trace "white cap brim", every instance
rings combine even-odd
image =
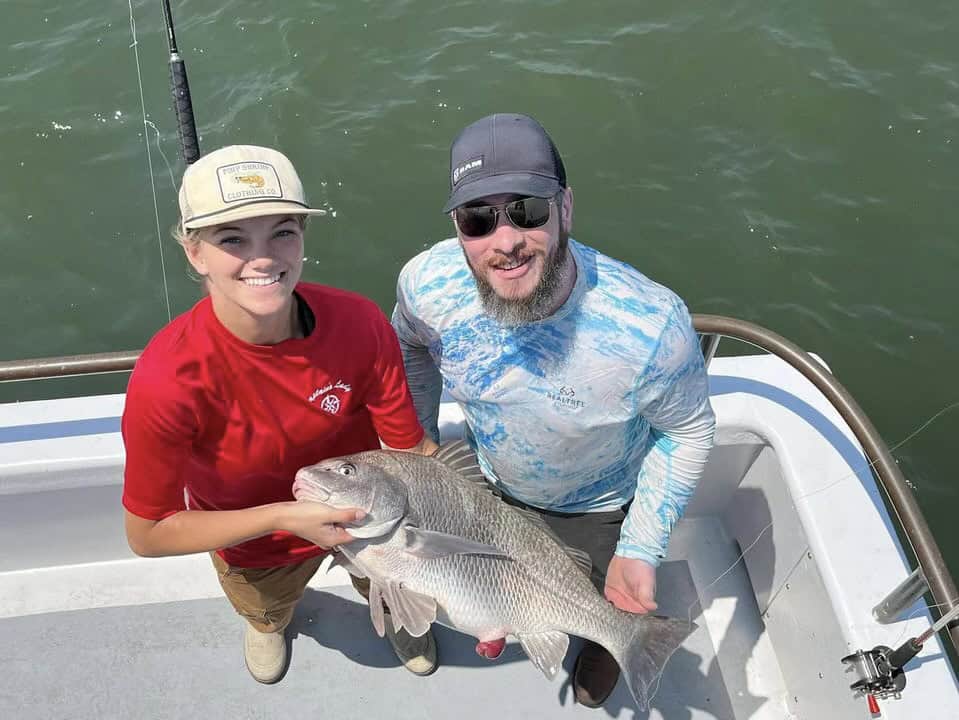
[[[280,215],[308,215],[323,216],[327,214],[327,210],[310,208],[288,201],[262,200],[256,200],[244,204],[240,206],[232,207],[204,215],[183,220],[183,230],[193,230],[218,225],[229,222],[263,216]]]

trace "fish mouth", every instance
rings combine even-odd
[[[297,476],[292,488],[292,492],[295,499],[300,500],[308,500],[320,502],[327,502],[331,496],[331,492],[327,489],[314,483]]]

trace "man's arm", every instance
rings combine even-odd
[[[697,336],[685,307],[678,306],[673,312],[656,349],[639,382],[642,389],[638,392],[640,413],[650,422],[649,448],[640,467],[635,498],[622,528],[620,539],[607,575],[606,596],[620,608],[634,612],[644,612],[654,609],[655,569],[665,556],[669,536],[677,520],[681,517],[702,473],[712,444],[715,420],[709,401],[707,376]]]
[[[435,442],[439,443],[438,417],[442,388],[442,378],[439,370],[428,350],[428,341],[426,329],[416,317],[407,296],[405,289],[408,267],[401,272],[397,287],[397,302],[392,315],[392,324],[399,341],[408,384],[419,420],[427,434]]]

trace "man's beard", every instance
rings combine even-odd
[[[563,289],[572,265],[568,251],[568,233],[561,231],[558,243],[545,258],[543,270],[538,284],[528,296],[521,298],[504,298],[498,295],[488,281],[479,275],[467,258],[467,263],[475,279],[479,297],[485,312],[500,324],[506,326],[516,326],[541,320],[556,310],[557,295]]]

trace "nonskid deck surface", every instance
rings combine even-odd
[[[474,654],[475,639],[435,625],[442,666],[429,678],[417,678],[402,669],[388,647],[371,629],[367,606],[347,584],[308,589],[290,628],[292,659],[288,673],[278,685],[262,686],[251,679],[244,668],[242,653],[243,624],[224,598],[74,610],[0,619],[5,650],[0,656],[0,718],[74,719],[93,718],[243,718],[304,717],[377,718],[510,718],[601,717],[677,720],[784,717],[776,697],[750,694],[745,659],[736,656],[762,649],[758,635],[744,644],[742,628],[753,626],[758,617],[743,571],[731,572],[720,584],[724,594],[743,595],[732,603],[734,617],[722,618],[724,603],[714,601],[703,617],[688,563],[680,560],[666,562],[659,571],[660,612],[686,618],[691,604],[699,628],[671,658],[649,713],[637,712],[622,680],[602,710],[591,710],[573,703],[570,676],[578,644],[576,639],[557,678],[551,683],[530,663],[517,643],[511,641],[500,660],[490,662]],[[695,532],[695,545],[719,548],[735,557],[734,545]],[[717,662],[714,642],[730,657]],[[690,532],[676,538],[679,546],[694,540]],[[725,626],[723,639],[709,632]]]

